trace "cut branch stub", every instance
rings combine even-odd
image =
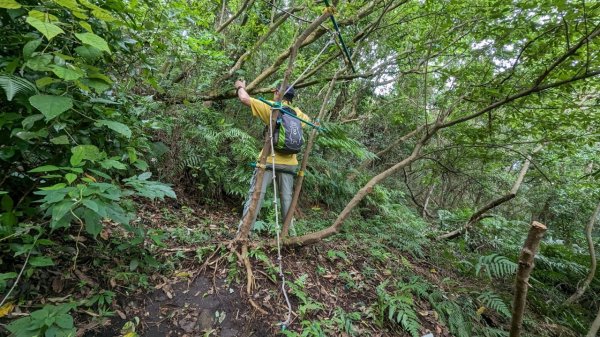
[[[534,258],[540,244],[542,238],[547,228],[544,224],[534,221],[531,225],[529,232],[520,254],[518,262],[518,267],[515,285],[515,293],[514,298],[510,333],[510,337],[518,337],[520,334],[529,283],[528,282],[529,278],[534,266]]]

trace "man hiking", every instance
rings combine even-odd
[[[287,150],[287,148],[282,148],[278,151],[276,146],[274,159],[272,156],[268,156],[266,164],[269,169],[271,168],[274,160],[277,183],[280,194],[282,219],[285,219],[291,203],[293,190],[294,175],[290,173],[295,172],[298,165],[296,154],[297,150]],[[250,107],[252,112],[253,116],[259,118],[268,128],[270,123],[271,113],[271,107],[267,104],[257,99],[250,97],[245,88],[245,81],[241,80],[237,80],[234,84],[238,98],[243,104]],[[296,107],[292,108],[291,104],[295,94],[293,87],[288,87],[283,96],[281,105],[291,112],[295,113],[298,118],[308,121],[309,117]],[[257,207],[258,208],[251,222],[251,230],[254,226],[258,212],[261,207],[267,187],[271,184],[274,175],[265,173],[261,187],[261,191]],[[256,168],[251,181],[249,193],[244,206],[242,218],[239,227],[241,227],[242,222],[249,210],[250,205],[253,192],[256,187],[256,176],[259,168]],[[274,100],[278,97],[280,88],[274,89]],[[288,135],[296,131],[291,128],[292,132],[287,131]],[[293,233],[294,229],[290,225],[290,232]],[[296,121],[297,125],[303,124]]]

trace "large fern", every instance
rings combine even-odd
[[[0,85],[4,90],[8,101],[12,101],[13,98],[20,93],[31,95],[37,94],[38,92],[37,87],[32,83],[24,78],[12,75],[0,75]]]
[[[475,274],[479,275],[482,270],[491,278],[498,277],[503,277],[514,274],[517,270],[518,264],[509,260],[507,257],[497,254],[493,254],[489,255],[480,257],[478,262],[475,266]]]
[[[414,305],[412,296],[409,293],[397,292],[391,294],[386,291],[387,281],[386,281],[376,287],[377,297],[377,303],[372,311],[373,316],[377,324],[381,326],[386,320],[393,323],[400,325],[400,327],[414,337],[419,337],[420,335],[419,331],[421,326],[416,312],[413,306]]]
[[[361,160],[374,159],[376,158],[375,154],[371,152],[360,142],[355,139],[349,137],[345,128],[340,125],[328,124],[326,127],[326,132],[322,132],[320,136],[317,140],[317,144],[323,147],[335,149],[336,151],[351,154]]]
[[[474,312],[468,303],[462,303],[469,306],[467,308],[461,307],[457,302],[457,300],[449,300],[447,296],[443,293],[438,291],[434,291],[429,294],[429,302],[440,316],[440,320],[445,324],[453,335],[459,337],[471,337],[473,328],[472,324],[467,313],[468,312]]]
[[[535,258],[536,263],[540,269],[547,269],[568,275],[569,274],[575,274],[580,276],[586,274],[587,268],[576,262],[570,261],[565,259],[554,257],[548,257],[541,254],[537,254]]]
[[[480,294],[477,298],[482,304],[500,313],[506,317],[511,317],[511,312],[509,308],[497,294],[491,291],[487,291]]]

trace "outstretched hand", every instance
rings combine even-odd
[[[236,89],[240,88],[244,88],[246,87],[246,83],[245,80],[244,80],[239,79],[235,81],[234,86]]]

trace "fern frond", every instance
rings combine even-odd
[[[382,325],[385,319],[400,326],[404,330],[408,332],[412,337],[420,337],[419,331],[421,326],[416,312],[413,306],[414,302],[412,296],[400,292],[396,292],[391,294],[386,291],[387,281],[385,281],[375,288],[378,296],[377,305],[370,311],[375,313],[374,317],[379,325]]]
[[[454,301],[448,300],[444,294],[438,291],[431,292],[428,297],[430,303],[440,316],[441,321],[447,325],[452,334],[458,337],[472,337],[472,324],[468,321],[468,317],[465,317],[465,313],[467,308],[463,308]]]
[[[480,328],[481,333],[486,337],[507,337],[509,336],[509,332],[496,328],[488,327],[484,327],[486,328]]]
[[[487,291],[480,294],[477,298],[482,304],[502,314],[506,317],[511,317],[511,312],[507,305],[503,301],[497,294],[491,291]]]
[[[323,147],[330,148],[356,156],[359,160],[368,160],[376,158],[375,154],[371,152],[360,142],[348,136],[345,129],[337,125],[326,125],[327,132],[323,133],[317,140],[317,144]]]
[[[8,101],[12,101],[12,100],[17,94],[21,93],[33,95],[38,93],[37,87],[32,83],[24,78],[11,75],[0,75],[0,86],[4,89]]]
[[[491,278],[496,277],[502,277],[516,273],[517,268],[518,264],[509,260],[507,257],[497,254],[493,254],[489,255],[480,257],[478,262],[475,267],[475,272],[477,277],[481,271],[485,270],[486,274]]]
[[[544,269],[550,269],[550,270],[565,274],[574,274],[583,275],[587,272],[587,268],[575,262],[564,259],[553,257],[547,257],[538,253],[535,258],[536,263],[539,268]]]
[[[398,288],[403,292],[409,291],[414,294],[422,298],[426,298],[430,291],[430,285],[424,280],[418,276],[414,276],[410,278],[409,283],[402,283],[398,284]]]

